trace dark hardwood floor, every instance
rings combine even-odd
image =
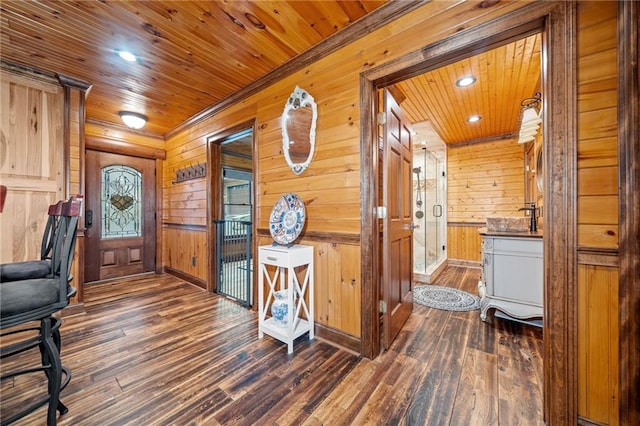
[[[418,305],[391,348],[374,360],[364,359],[321,341],[309,341],[306,335],[296,341],[293,356],[287,356],[286,345],[266,336],[260,340],[257,335],[257,314],[169,275],[154,275],[89,286],[85,290],[86,314],[64,317],[62,358],[74,376],[61,396],[70,411],[59,419],[60,425],[352,425],[370,424],[447,425],[542,425],[542,329],[496,318],[492,326],[479,320],[479,312],[447,312]],[[0,391],[2,418],[45,391],[43,373],[3,381]],[[436,282],[475,293],[480,270],[449,266]],[[37,363],[40,357],[36,353],[2,361],[2,373],[27,362]],[[46,415],[43,407],[16,424],[43,425]]]

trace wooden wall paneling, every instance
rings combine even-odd
[[[206,226],[206,181],[202,178],[179,183],[167,185],[166,180],[163,188],[165,195],[163,202],[162,218],[164,223],[184,224]],[[168,173],[165,166],[164,170],[165,178]]]
[[[496,216],[522,216],[522,212],[518,212],[518,208],[524,206],[525,196],[524,147],[511,138],[492,142],[448,147],[447,152],[447,220],[451,222],[485,222],[487,217]]]
[[[309,242],[315,246],[316,275],[318,278],[323,277],[324,287],[316,291],[316,306],[320,311],[316,318],[320,323],[349,334],[356,337],[360,337],[360,298],[361,288],[359,264],[360,247],[341,244]]]
[[[617,165],[617,154],[618,148],[617,141],[617,137],[609,137],[586,140],[581,140],[578,149],[578,168],[583,169],[589,167],[608,166]]]
[[[617,100],[616,61],[611,59],[616,57],[616,16],[611,4],[604,3],[599,7],[579,6],[581,35],[578,40],[578,59],[581,71],[578,76],[578,137],[580,141],[579,147],[578,180],[578,244],[582,247],[605,247],[616,248],[618,244],[618,182],[617,150],[611,149],[617,145]],[[586,156],[593,145],[598,146],[597,157]],[[607,61],[607,66],[596,65]]]
[[[619,361],[618,334],[619,330],[618,293],[618,267],[579,265],[578,272],[579,335],[578,340],[578,409],[581,416],[601,424],[614,425],[619,424],[618,407],[618,381]]]
[[[205,226],[198,227],[192,226],[167,225],[163,227],[163,263],[166,268],[170,268],[170,272],[177,271],[197,279],[195,282],[199,284],[208,282],[207,255],[208,257],[206,239],[207,235]],[[192,262],[195,257],[195,266]]]
[[[590,258],[583,255],[577,276],[578,296],[577,310],[578,314],[578,415],[587,421],[614,425],[619,423],[619,362],[619,347],[618,266],[598,266],[595,255],[603,256],[602,250],[609,250],[609,256],[617,260],[619,209],[618,153],[617,56],[617,7],[615,2],[578,2],[577,21],[579,30],[577,40],[577,135],[578,139],[577,186],[577,241],[579,253],[595,253]]]
[[[481,260],[481,243],[482,239],[479,233],[479,229],[485,226],[485,224],[469,223],[447,223],[447,258],[451,263],[461,262],[465,265],[465,262],[471,262],[479,264]]]

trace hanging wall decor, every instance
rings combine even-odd
[[[287,163],[294,173],[299,175],[308,167],[313,157],[315,145],[315,137],[317,117],[317,106],[313,97],[306,91],[296,86],[293,92],[288,99],[283,112],[281,119],[283,142],[283,152]]]
[[[286,193],[276,203],[272,209],[269,221],[269,229],[272,237],[276,245],[286,245],[290,247],[303,230],[306,218],[306,211],[304,203],[298,195],[293,193]]]

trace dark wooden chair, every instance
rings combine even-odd
[[[48,217],[41,244],[41,252],[40,259],[20,262],[16,262],[0,264],[0,282],[14,281],[38,278],[43,278],[51,273],[51,264],[53,256],[53,248],[59,223],[62,212],[63,200],[50,206],[48,212]]]
[[[42,399],[7,418],[3,411],[1,425],[12,423],[48,403],[47,425],[54,425],[58,422],[56,412],[65,413],[69,410],[59,399],[60,392],[69,381],[71,376],[69,370],[62,365],[60,355],[61,342],[60,335],[61,320],[53,315],[68,305],[70,298],[77,292],[71,285],[71,270],[77,233],[78,219],[82,205],[82,198],[72,197],[69,201],[62,203],[54,237],[49,274],[44,277],[0,282],[0,325],[2,340],[0,351],[0,359],[18,355],[37,346],[40,350],[42,365],[3,373],[0,380],[10,379],[20,375],[44,371],[48,382],[48,394]]]

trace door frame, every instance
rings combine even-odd
[[[619,196],[619,247],[618,254],[620,261],[619,291],[620,317],[620,326],[627,333],[620,333],[620,369],[619,378],[620,424],[638,424],[640,420],[640,406],[636,397],[640,386],[640,320],[633,315],[640,309],[640,248],[638,244],[640,232],[640,132],[637,125],[640,115],[640,73],[638,63],[640,48],[640,5],[636,2],[618,2],[618,9],[618,142],[618,170],[621,186]]]
[[[549,424],[572,424],[577,418],[577,305],[569,302],[576,289],[576,265],[575,242],[576,225],[575,200],[576,177],[574,172],[576,148],[575,131],[576,90],[575,85],[575,3],[555,2],[542,2],[528,5],[518,10],[456,33],[421,49],[364,72],[360,76],[361,103],[361,150],[362,212],[361,240],[375,243],[362,245],[362,355],[373,359],[380,352],[380,328],[378,318],[378,305],[380,286],[379,266],[380,254],[376,197],[379,189],[378,150],[375,128],[375,94],[377,89],[446,65],[473,54],[537,32],[543,33],[542,52],[546,61],[542,68],[543,93],[546,103],[543,132],[551,142],[545,146],[545,210],[548,237],[544,238],[545,294],[544,351],[544,419]]]
[[[224,129],[219,130],[206,137],[206,151],[208,167],[206,183],[207,201],[206,211],[207,223],[207,243],[208,251],[207,256],[208,278],[206,285],[206,290],[211,293],[215,292],[216,269],[213,249],[215,245],[215,229],[213,221],[221,217],[222,213],[221,205],[217,204],[214,209],[212,203],[222,199],[222,177],[223,170],[220,143],[229,136],[247,129],[252,129],[252,170],[254,178],[252,216],[252,235],[255,236],[257,227],[256,212],[258,201],[255,178],[258,174],[258,162],[255,153],[257,152],[256,119],[254,118]],[[256,238],[252,238],[251,247],[252,258],[256,260],[257,250]],[[252,298],[253,304],[252,308],[256,310],[257,286],[254,285]],[[257,283],[257,271],[255,267],[252,273],[252,282]]]
[[[82,164],[83,170],[86,164],[86,151],[89,150],[155,160],[155,190],[156,194],[155,205],[156,217],[155,226],[156,240],[155,255],[156,259],[155,266],[155,273],[159,274],[163,272],[162,231],[162,201],[164,196],[163,189],[163,163],[166,158],[166,151],[163,149],[138,145],[124,140],[114,140],[93,135],[86,135],[84,147],[81,152]],[[86,188],[86,171],[82,170],[83,174],[83,188]],[[84,277],[84,262],[79,266],[82,270],[82,274]],[[82,220],[82,230],[84,234],[84,217]],[[85,252],[87,248],[83,246]],[[86,252],[82,255],[86,256]]]

